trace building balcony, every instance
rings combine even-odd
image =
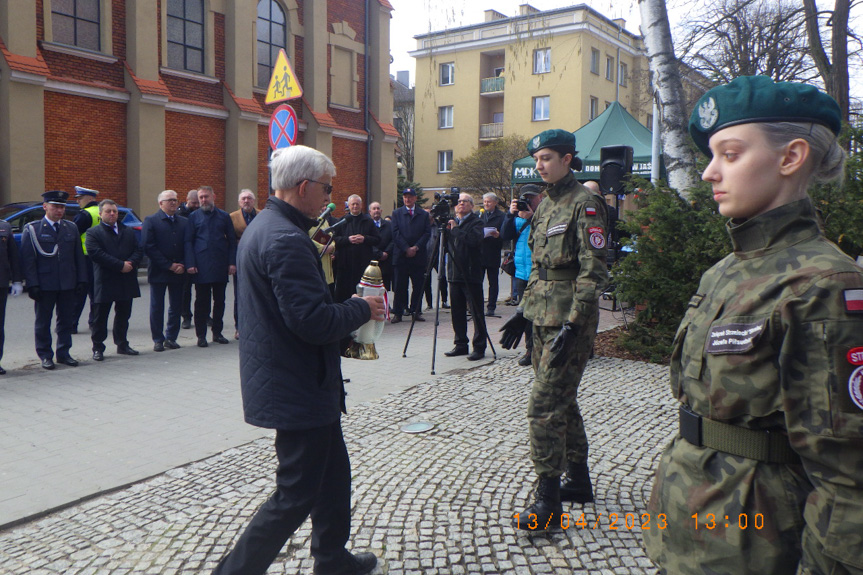
[[[484,96],[502,96],[504,91],[505,77],[493,77],[491,78],[487,78],[481,79],[481,83],[480,94]]]
[[[480,141],[489,141],[498,139],[503,137],[503,124],[501,121],[500,123],[480,124],[480,133],[479,137]]]

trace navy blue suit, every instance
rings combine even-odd
[[[413,217],[405,206],[395,209],[392,216],[393,260],[395,285],[394,310],[395,315],[401,315],[407,302],[407,292],[409,279],[412,287],[410,311],[416,314],[420,313],[423,290],[423,280],[428,257],[427,252],[427,244],[431,234],[431,226],[428,212],[415,205]],[[407,257],[406,252],[408,248],[416,246],[418,250],[414,257]]]
[[[177,215],[171,219],[161,208],[156,213],[146,217],[143,223],[142,236],[145,252],[149,260],[148,271],[148,281],[151,287],[150,294],[150,324],[152,340],[157,344],[167,340],[175,341],[179,333],[185,278],[186,274],[176,274],[169,269],[177,262],[185,267],[185,246],[189,243],[191,230],[187,218]],[[167,330],[164,330],[164,303],[166,290],[169,300]]]
[[[192,275],[196,288],[196,296],[194,308],[195,328],[198,338],[205,337],[212,296],[212,331],[214,338],[222,336],[226,286],[229,274],[229,266],[236,266],[237,240],[232,220],[227,212],[216,208],[209,212],[201,208],[189,215],[190,238],[186,245],[186,256],[187,268],[197,268],[197,273]]]
[[[77,299],[75,290],[81,283],[85,287],[88,280],[78,227],[70,221],[60,219],[58,232],[44,219],[25,225],[21,240],[21,260],[28,289],[38,288],[40,295],[35,303],[36,318],[34,327],[36,350],[40,359],[53,359],[55,353],[52,349],[51,322],[56,307],[57,358],[68,359],[72,341],[72,330]]]

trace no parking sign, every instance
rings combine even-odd
[[[282,104],[277,107],[273,113],[269,125],[269,137],[270,147],[274,150],[291,146],[296,143],[298,131],[298,122],[296,114],[292,107],[286,104]]]

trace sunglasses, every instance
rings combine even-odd
[[[311,180],[306,180],[306,181],[320,184],[328,195],[332,194],[333,190],[333,186],[319,181]]]

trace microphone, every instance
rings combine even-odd
[[[348,219],[344,218],[343,218],[325,230],[324,229],[324,233],[330,234],[331,236],[334,231],[335,230],[341,226],[346,224]]]
[[[336,209],[336,205],[333,203],[329,203],[331,204],[328,204],[324,212],[323,211],[319,217],[318,216],[318,221],[325,221],[327,217],[328,216]]]

